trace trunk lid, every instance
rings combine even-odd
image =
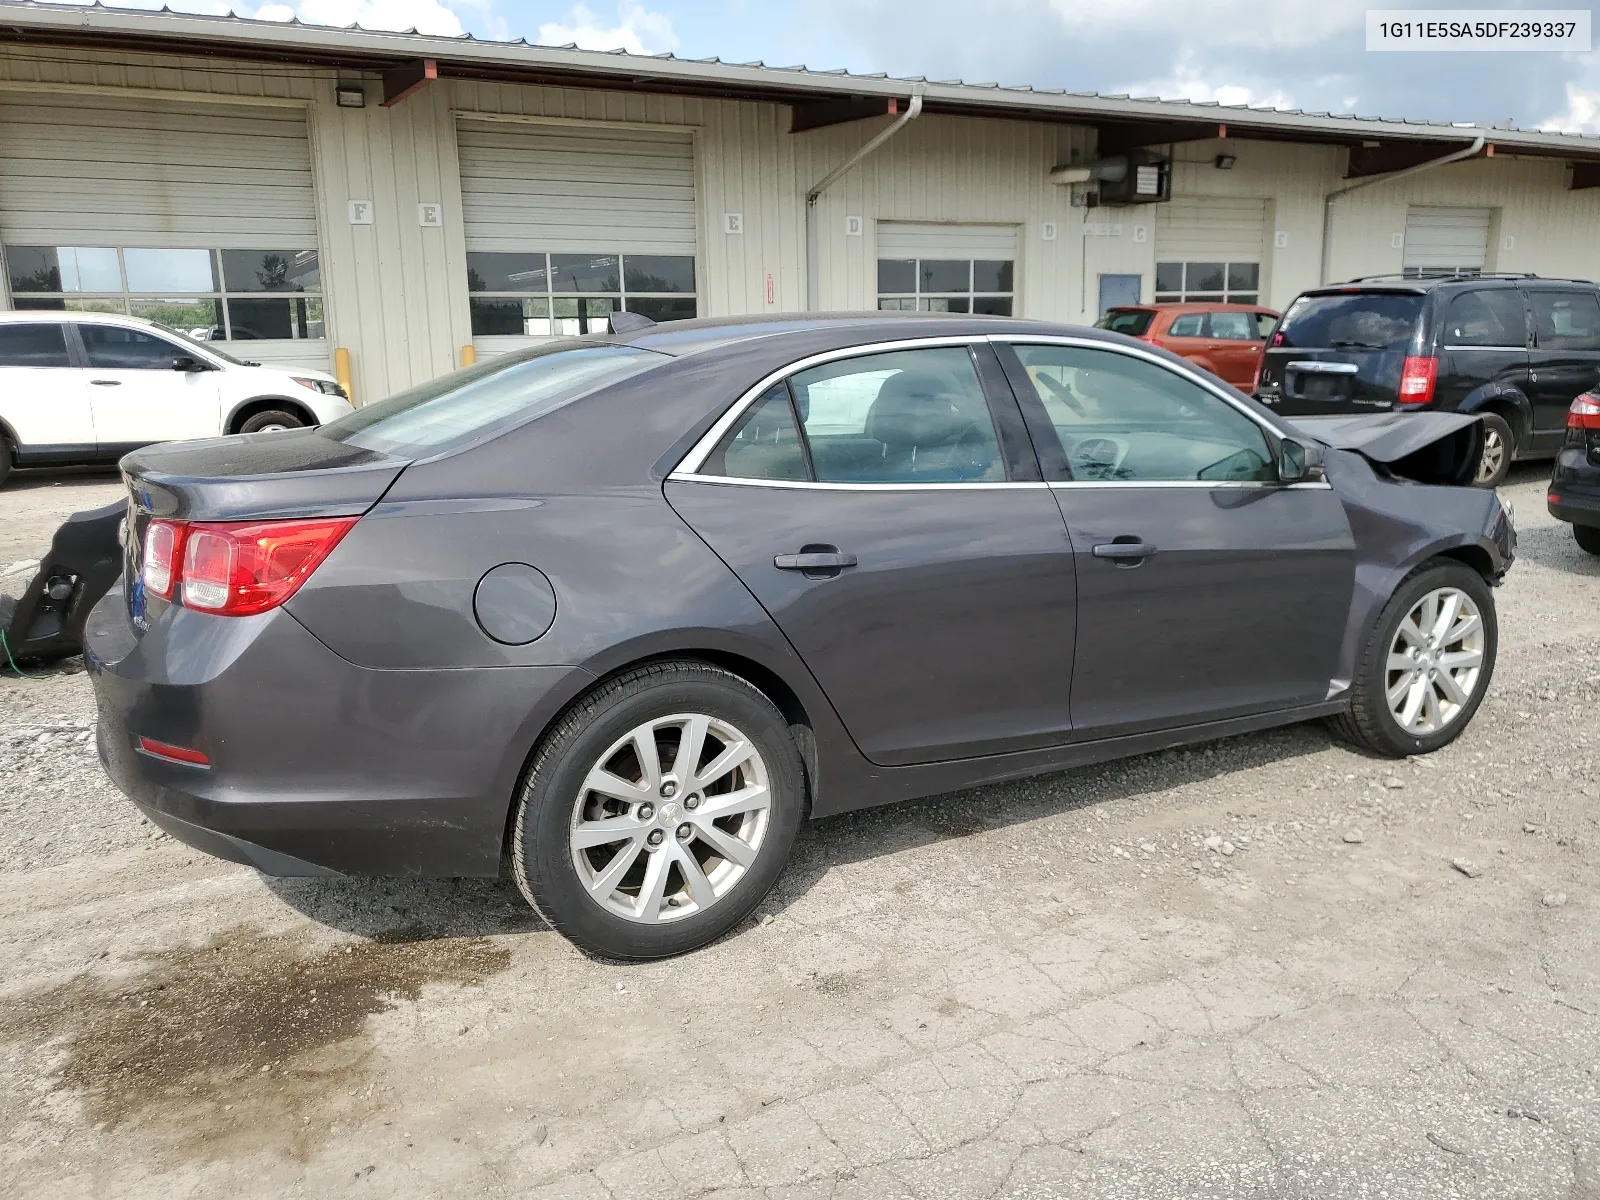
[[[1304,294],[1290,305],[1264,350],[1257,392],[1261,400],[1283,415],[1327,415],[1365,413],[1394,408],[1406,357],[1421,353],[1424,295],[1419,289],[1378,289],[1346,288]]]
[[[377,502],[410,462],[410,458],[334,440],[313,429],[158,444],[127,455],[120,464],[128,495],[123,541],[123,583],[130,616],[141,634],[167,603],[145,595],[139,577],[146,531],[154,518],[217,522],[363,515]]]

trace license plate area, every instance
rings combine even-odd
[[[1297,399],[1326,402],[1345,399],[1348,395],[1348,376],[1322,373],[1302,372],[1291,372],[1287,377],[1290,394]]]

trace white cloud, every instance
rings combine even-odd
[[[1317,4],[1263,5],[1257,0],[1206,0],[1201,13],[1168,0],[1119,0],[1114,4],[1084,3],[1080,0],[1050,0],[1049,8],[1064,30],[1115,37],[1140,28],[1153,31],[1171,28],[1173,22],[1196,22],[1191,32],[1194,39],[1210,46],[1227,45],[1270,48],[1317,46],[1335,35],[1363,28],[1369,0],[1319,0]]]
[[[1294,108],[1294,102],[1289,92],[1276,88],[1265,90],[1238,83],[1213,83],[1208,80],[1207,73],[1189,53],[1184,53],[1164,77],[1131,85],[1126,90],[1135,97],[1154,96],[1169,100],[1188,100],[1198,102],[1212,102],[1223,105],[1244,105],[1255,107]]]
[[[420,33],[459,37],[465,30],[460,18],[444,0],[299,0],[295,3],[270,3],[262,5],[250,15],[263,20],[286,21],[295,18],[311,24],[337,26],[359,24],[365,28],[404,31],[415,27]]]
[[[616,23],[609,23],[583,3],[573,4],[565,21],[544,23],[539,26],[537,40],[543,45],[562,45],[575,42],[582,49],[603,50],[623,49],[636,54],[659,53],[675,50],[680,42],[667,15],[649,10],[636,0],[618,0]]]
[[[1539,123],[1539,128],[1563,132],[1578,132],[1590,134],[1600,134],[1600,90],[1586,90],[1575,83],[1567,83],[1566,88],[1567,105],[1564,111],[1547,118]]]

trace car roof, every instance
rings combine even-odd
[[[1277,311],[1265,305],[1222,301],[1206,302],[1193,301],[1189,302],[1156,302],[1148,304],[1115,305],[1108,308],[1107,312],[1169,312],[1173,313],[1238,311],[1247,312],[1266,312],[1277,316]]]
[[[1332,283],[1304,290],[1303,295],[1324,295],[1354,292],[1387,292],[1401,294],[1423,294],[1448,288],[1508,288],[1532,285],[1593,289],[1596,285],[1588,279],[1543,277],[1529,273],[1491,273],[1472,276],[1439,276],[1410,278],[1398,275],[1380,275],[1359,277],[1340,283]]]
[[[125,314],[42,309],[0,310],[0,323],[33,322],[43,321],[54,322],[80,322],[84,321],[105,322],[142,327],[154,327],[155,323],[146,318],[129,316]]]

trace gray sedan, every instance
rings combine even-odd
[[[1114,334],[1015,320],[866,314],[678,323],[546,344],[448,376],[319,428],[148,448],[123,460],[129,495],[123,580],[92,613],[86,635],[107,771],[153,821],[187,843],[274,874],[512,875],[531,904],[580,946],[618,959],[666,956],[706,944],[748,916],[780,874],[803,819],[1321,717],[1378,755],[1429,753],[1460,735],[1488,690],[1498,638],[1492,592],[1515,552],[1511,518],[1493,493],[1466,487],[1482,436],[1473,418],[1360,418],[1296,427],[1175,356]]]

